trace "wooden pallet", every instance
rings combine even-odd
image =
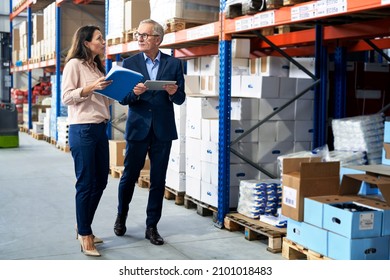
[[[56,148],[57,148],[62,151],[65,152],[70,152],[70,148],[69,145],[62,145],[56,144]]]
[[[43,136],[45,136],[41,133],[37,133],[31,132],[31,135],[34,139],[39,140],[43,140]]]
[[[283,0],[274,0],[272,1],[267,1],[266,6],[266,10],[271,10],[278,9],[282,7],[283,7]]]
[[[188,209],[195,208],[196,208],[198,214],[202,216],[213,216],[213,219],[215,222],[217,213],[218,212],[217,208],[200,201],[190,196],[185,194],[184,197],[184,207]]]
[[[252,0],[253,3],[244,2],[237,3],[233,3],[227,6],[225,12],[225,18],[229,18],[229,19],[245,15],[252,15],[265,10],[266,6],[264,2],[266,2]]]
[[[51,137],[44,135],[43,136],[43,140],[49,143],[51,143]]]
[[[165,33],[170,33],[175,32],[193,27],[195,27],[206,23],[208,22],[201,21],[197,21],[180,18],[173,18],[165,21],[166,28]]]
[[[175,204],[178,205],[184,205],[184,197],[185,193],[183,190],[183,192],[175,190],[166,186],[165,189],[164,195],[165,199],[170,200],[175,200]]]
[[[282,239],[286,234],[286,228],[278,228],[263,222],[257,219],[250,218],[238,213],[230,213],[225,216],[224,223],[225,228],[231,231],[236,231],[244,229],[245,237],[248,241],[260,239],[267,237],[268,239],[268,244],[267,251],[274,253],[282,252]]]
[[[284,237],[283,239],[282,254],[283,257],[289,260],[299,260],[303,259],[310,260],[331,260],[331,259],[323,255],[309,249]]]
[[[117,38],[113,38],[107,39],[107,45],[109,46],[116,45],[124,43],[124,38],[122,37],[115,37]]]
[[[47,61],[55,58],[56,56],[55,57],[55,52],[47,54],[45,54],[45,61]]]
[[[135,29],[130,30],[123,32],[124,43],[129,43],[127,42],[135,41],[134,35],[137,31],[136,27]]]
[[[118,178],[122,177],[124,168],[124,166],[111,166],[110,169],[110,173],[113,178]]]
[[[142,188],[150,188],[150,175],[148,174],[143,174],[141,171],[141,173],[138,180],[138,186]]]
[[[29,131],[29,129],[23,126],[19,126],[19,131],[21,132],[28,133]]]
[[[312,0],[283,0],[283,6],[290,6],[298,4],[308,2]]]

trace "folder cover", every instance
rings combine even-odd
[[[94,91],[114,100],[121,101],[133,90],[134,86],[142,80],[143,76],[142,74],[132,70],[124,68],[118,65],[114,65],[106,76],[106,80],[112,80],[113,82],[103,90],[96,90]]]

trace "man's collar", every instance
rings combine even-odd
[[[154,60],[154,61],[158,60],[156,61],[160,61],[161,55],[161,51],[158,51],[158,53],[155,59]],[[148,58],[149,59],[151,60],[144,52],[143,54],[145,62]]]

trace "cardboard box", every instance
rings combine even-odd
[[[186,174],[182,172],[178,172],[169,168],[167,169],[166,180],[166,185],[174,190],[179,191],[179,192],[186,191]]]
[[[140,0],[131,0],[126,2],[125,1],[124,16],[124,31],[129,31],[133,29],[138,27],[139,23],[144,19],[150,18],[150,5],[146,1]]]
[[[314,196],[338,194],[340,178],[339,179],[340,162],[320,162],[321,159],[317,157],[307,158],[287,158],[283,159],[283,167],[282,182],[283,186],[282,205],[282,214],[285,216],[298,221],[304,221],[304,198]]]
[[[377,237],[371,238],[367,238],[349,239],[345,237],[329,231],[328,236],[328,257],[338,260],[389,260],[389,242],[390,236]]]
[[[378,173],[374,173],[371,166],[367,166],[368,174],[344,174],[342,181],[340,191],[339,190],[340,195],[353,195],[358,194],[363,183],[367,183],[373,188],[378,188],[382,196],[370,196],[360,197],[359,203],[369,206],[382,211],[383,215],[381,222],[381,235],[390,235],[390,177],[385,176],[387,175],[386,169],[390,171],[390,166],[378,165],[376,169]],[[383,197],[383,200],[379,199]]]
[[[328,231],[324,229],[314,226],[304,222],[298,222],[294,220],[288,218],[287,225],[288,223],[287,230],[287,238],[292,241],[297,243],[309,249],[325,256],[329,255],[328,254]]]
[[[323,227],[323,209],[325,204],[338,203],[346,202],[351,201],[355,201],[360,197],[354,196],[349,196],[329,195],[324,196],[308,197],[304,198],[304,222],[308,223],[321,228]]]
[[[126,149],[126,141],[124,140],[109,140],[109,146],[110,162],[110,166],[123,166],[124,164],[124,160]]]
[[[378,237],[381,235],[382,225],[382,211],[377,210],[357,202],[352,201],[352,202],[337,203],[331,204],[324,204],[323,209],[323,228],[351,239],[364,238]]]
[[[280,79],[279,77],[255,76],[245,75],[241,75],[241,87],[239,92],[232,93],[232,96],[237,97],[260,98],[273,98],[275,99],[279,97],[279,87]]]
[[[390,143],[383,143],[382,160],[382,164],[389,165],[390,165]],[[385,136],[386,138],[386,133]]]
[[[201,180],[200,178],[196,178],[189,176],[188,177],[188,173],[186,173],[186,188],[185,186],[186,191],[186,195],[187,195],[192,198],[199,200],[200,200],[201,196]]]

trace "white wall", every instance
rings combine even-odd
[[[0,6],[0,32],[10,32],[10,23],[9,19],[10,5],[10,1],[8,0],[3,0]]]

